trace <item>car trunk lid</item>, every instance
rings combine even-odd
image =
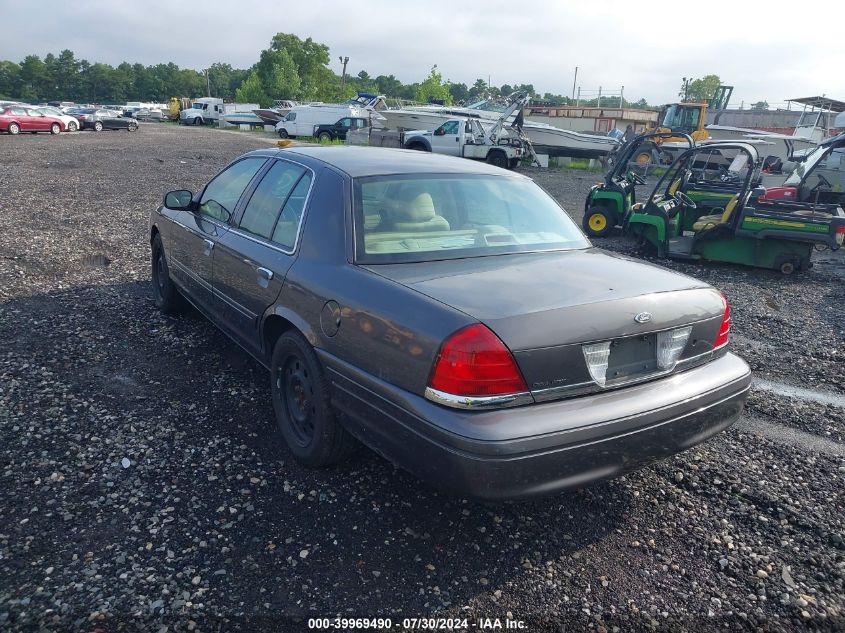
[[[513,353],[531,391],[595,384],[584,359],[584,344],[612,340],[607,387],[660,372],[656,362],[657,332],[690,326],[694,327],[679,359],[686,360],[710,352],[725,308],[720,294],[705,283],[661,267],[594,249],[470,258],[421,263],[367,266],[373,271],[461,311],[483,323],[498,335]]]

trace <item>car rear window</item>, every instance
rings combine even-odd
[[[424,174],[423,175],[381,176],[356,179],[354,183],[354,214],[357,262],[366,263],[414,262],[546,250],[581,249],[590,245],[578,227],[552,198],[530,180],[511,176]]]

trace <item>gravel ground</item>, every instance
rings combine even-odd
[[[156,312],[149,291],[147,216],[167,189],[197,188],[237,154],[268,144],[258,135],[144,124],[138,132],[0,137],[0,211],[6,230],[0,233],[0,631],[305,631],[307,617],[441,617],[478,618],[513,618],[530,631],[733,630],[842,630],[845,625],[845,482],[844,259],[839,252],[822,257],[811,272],[790,277],[732,266],[666,265],[705,279],[729,294],[734,314],[734,349],[749,361],[758,380],[743,422],[698,448],[627,477],[533,503],[491,506],[444,497],[366,450],[334,470],[310,471],[292,461],[275,428],[265,371],[196,313],[172,319]],[[581,220],[583,199],[596,174],[526,170]],[[630,254],[630,244],[616,236],[601,245]]]

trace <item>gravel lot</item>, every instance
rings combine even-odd
[[[265,371],[196,313],[172,319],[158,314],[149,295],[148,215],[166,189],[197,188],[233,157],[268,143],[258,135],[150,124],[133,134],[122,132],[0,137],[0,397],[0,631],[298,631],[313,616],[410,617],[513,618],[530,631],[731,630],[842,630],[845,625],[845,323],[845,258],[842,251],[819,258],[813,271],[788,277],[734,266],[666,264],[709,281],[730,296],[734,318],[733,348],[751,364],[757,381],[743,422],[692,451],[624,478],[538,502],[492,506],[444,497],[366,450],[337,469],[312,472],[293,463],[276,430]],[[583,199],[597,174],[525,170],[581,220]],[[611,250],[630,252],[630,244],[618,236],[601,243]]]

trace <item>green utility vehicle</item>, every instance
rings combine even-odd
[[[585,213],[582,225],[586,234],[592,237],[603,237],[609,234],[614,227],[621,226],[624,217],[636,201],[635,189],[637,185],[644,185],[647,181],[634,169],[640,169],[635,159],[641,148],[646,146],[651,147],[659,140],[677,138],[679,134],[671,132],[657,132],[637,136],[617,151],[613,161],[613,165],[606,175],[604,181],[593,186],[587,196],[585,204]],[[690,148],[694,146],[694,142],[690,136],[683,134]]]
[[[759,186],[761,161],[754,145],[740,142],[715,142],[685,150],[661,178],[650,197],[643,203],[635,203],[623,221],[623,231],[641,238],[642,244],[654,249],[660,257],[727,262],[777,270],[785,274],[809,268],[813,248],[837,250],[845,239],[845,212],[839,205],[765,199],[766,190]]]

